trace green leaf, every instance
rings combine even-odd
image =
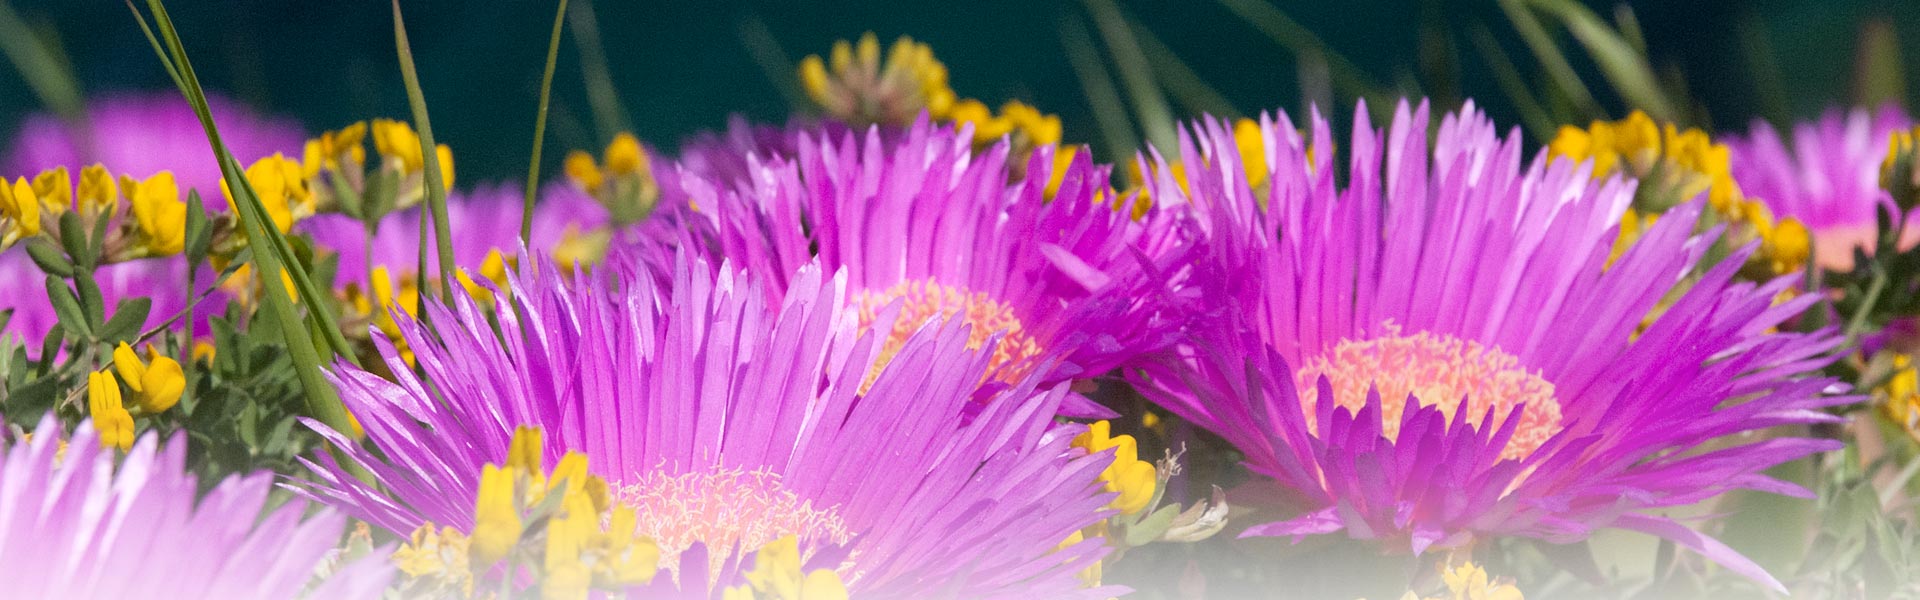
[[[211,241],[211,224],[197,190],[189,190],[187,199],[186,238],[185,256],[190,264],[198,265],[205,261],[207,252]]]
[[[42,341],[40,360],[42,366],[41,374],[46,375],[48,368],[54,363],[57,352],[64,341],[66,327],[57,323],[49,329],[49,331]]]
[[[75,297],[73,292],[61,278],[49,276],[44,280],[48,297],[61,325],[74,329],[85,337],[91,337],[92,329],[81,308],[79,300]]]
[[[45,273],[62,277],[72,277],[75,271],[74,265],[52,243],[42,238],[32,238],[25,244],[26,250],[33,262]]]
[[[130,340],[139,333],[141,327],[145,322],[151,310],[152,300],[146,297],[136,297],[121,300],[115,310],[112,318],[105,323],[98,333],[101,342],[111,345]]]
[[[79,294],[78,298],[87,318],[87,324],[91,331],[97,332],[103,324],[105,319],[105,302],[100,289],[89,273],[79,273],[73,280],[74,288]]]
[[[75,211],[66,211],[59,216],[58,223],[58,229],[62,246],[79,270],[91,271],[93,266],[97,264],[90,247],[86,242],[80,217]]]
[[[1177,504],[1169,504],[1130,524],[1126,529],[1125,541],[1128,546],[1135,547],[1150,543],[1159,538],[1172,524],[1174,520],[1181,512],[1181,507]]]

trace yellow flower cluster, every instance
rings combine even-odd
[[[973,136],[976,144],[991,143],[1012,134],[1016,146],[1025,147],[1058,143],[1061,139],[1062,127],[1058,116],[1044,113],[1033,107],[1017,100],[1010,100],[1002,105],[997,116],[984,102],[969,98],[955,104],[949,114],[950,120],[956,123],[968,123],[974,126]]]
[[[1758,238],[1762,244],[1747,264],[1761,274],[1780,275],[1798,270],[1809,260],[1812,246],[1807,228],[1794,217],[1775,219],[1762,200],[1745,197],[1730,171],[1730,150],[1696,128],[1682,129],[1671,123],[1657,123],[1642,111],[1636,111],[1620,121],[1595,121],[1586,128],[1563,126],[1548,146],[1550,156],[1591,162],[1596,179],[1622,173],[1639,181],[1632,209],[1625,217],[1609,263],[1627,248],[1665,211],[1705,193],[1710,209],[1703,217],[1710,224],[1728,224],[1727,242],[1738,245]]]
[[[149,359],[143,362],[127,343],[123,342],[113,352],[113,370],[92,372],[88,376],[88,409],[103,446],[129,450],[134,439],[134,414],[126,408],[121,383],[132,392],[135,407],[141,415],[156,415],[176,405],[185,391],[186,383],[181,365],[174,359],[149,348]]]
[[[657,182],[653,179],[649,155],[634,134],[623,132],[614,137],[604,151],[598,163],[590,153],[580,150],[571,151],[563,162],[563,170],[568,177],[608,209],[616,224],[625,224],[639,221],[651,213],[659,199],[660,192]]]
[[[723,600],[847,600],[849,595],[844,583],[835,571],[828,569],[804,571],[796,535],[787,535],[759,549],[756,555],[753,569],[745,574],[748,584],[724,589]]]
[[[1062,129],[1060,119],[1014,99],[1001,105],[997,114],[983,101],[971,98],[961,99],[949,84],[947,67],[935,57],[930,47],[904,36],[897,39],[882,59],[878,38],[869,31],[855,44],[842,40],[835,43],[828,60],[812,54],[799,63],[799,78],[809,98],[829,116],[860,128],[872,124],[903,126],[911,123],[923,111],[936,121],[973,124],[976,144],[988,144],[1010,135],[1017,150],[1060,142]]]
[[[799,64],[799,78],[808,96],[829,115],[856,126],[909,123],[924,109],[935,119],[945,119],[957,103],[957,96],[949,85],[947,67],[936,58],[929,47],[902,35],[891,47],[883,63],[877,37],[869,31],[861,37],[857,46],[844,40],[836,42],[831,52],[830,66],[817,55],[809,55]]]
[[[520,426],[514,434],[505,466],[485,465],[475,506],[475,525],[469,538],[449,542],[441,535],[436,543],[465,543],[468,547],[468,567],[484,572],[511,555],[525,554],[541,571],[542,598],[585,598],[592,589],[617,589],[650,581],[658,569],[659,549],[651,540],[636,535],[637,517],[632,508],[614,503],[604,480],[589,474],[586,455],[569,451],[549,473],[542,468],[544,447],[540,429]],[[429,560],[425,539],[402,557],[422,560],[427,567],[454,568],[454,561]],[[555,494],[559,500],[551,512],[541,512]],[[530,527],[530,521],[545,518],[545,527]],[[529,529],[544,534],[544,541],[532,539]]]
[[[109,262],[132,258],[178,254],[184,250],[187,206],[171,171],[160,171],[142,180],[123,174],[117,180],[99,163],[82,168],[77,193],[69,170],[65,166],[44,170],[31,179],[17,178],[10,186],[0,180],[0,249],[55,228],[50,225],[70,209],[79,211],[87,231],[94,219],[118,217],[121,197],[126,198],[131,219],[125,239],[131,243],[115,245]]]
[[[354,201],[345,208],[350,214],[378,218],[388,210],[413,206],[425,198],[425,158],[421,138],[408,122],[388,119],[375,119],[353,123],[305,142],[298,172],[314,194],[319,211],[338,210],[343,196]],[[450,147],[436,143],[435,152],[443,184],[450,190],[455,182],[454,160]],[[366,143],[370,133],[378,159],[372,172],[368,172]],[[356,214],[368,204],[379,208],[370,215]]]
[[[314,214],[317,207],[315,199],[303,175],[302,165],[278,153],[256,160],[246,168],[244,175],[248,185],[266,210],[267,215],[278,231],[284,233],[290,231],[294,223]],[[229,185],[223,180],[221,186],[230,208],[238,213],[239,209]]]

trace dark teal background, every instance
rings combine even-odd
[[[793,61],[871,29],[887,40],[904,33],[928,42],[949,66],[956,91],[994,103],[1017,97],[1063,116],[1069,140],[1097,140],[1092,114],[1059,40],[1060,23],[1086,17],[1080,2],[602,2],[596,4],[603,43],[632,126],[641,137],[669,149],[690,132],[722,126],[730,112],[776,123],[785,119],[787,104],[741,42],[740,24],[751,17],[762,20]],[[168,6],[207,85],[270,111],[296,117],[312,132],[372,116],[404,117],[406,104],[394,53],[389,5],[381,1],[173,1]],[[1764,112],[1801,119],[1849,98],[1849,76],[1861,19],[1878,15],[1920,40],[1920,3],[1779,0],[1748,2],[1634,2],[1657,67],[1684,70],[1688,88],[1718,129],[1739,128]],[[553,3],[524,0],[409,0],[403,3],[437,135],[456,150],[464,181],[523,177]],[[1504,125],[1519,122],[1466,35],[1470,28],[1485,24],[1530,74],[1531,59],[1494,3],[1380,0],[1324,2],[1274,1],[1379,81],[1443,98],[1476,97]],[[1120,2],[1243,111],[1300,105],[1293,56],[1215,2],[1134,1]],[[124,3],[114,0],[15,2],[27,20],[59,37],[86,92],[171,87]],[[555,83],[549,149],[598,145],[571,40],[563,45]],[[1785,95],[1767,97],[1741,42],[1742,23],[1765,33]],[[0,133],[10,134],[21,116],[39,107],[16,72],[0,70]],[[1458,71],[1438,77],[1418,66],[1422,27],[1450,52]],[[1907,66],[1920,65],[1909,42]],[[1613,3],[1588,2],[1606,15]]]

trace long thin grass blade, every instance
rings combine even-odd
[[[350,419],[335,390],[321,373],[320,353],[308,327],[293,304],[292,291],[272,274],[285,272],[298,283],[307,280],[305,270],[296,262],[282,260],[291,255],[284,239],[267,218],[263,206],[221,138],[200,84],[162,0],[147,0],[161,37],[153,38],[137,8],[132,10],[156,45],[163,39],[166,51],[160,54],[201,121],[240,215],[240,221],[250,239],[255,241],[251,255],[266,292],[264,307],[283,335],[310,414],[336,431],[351,431]],[[313,302],[307,314],[315,328],[339,332],[322,302]],[[348,361],[355,360],[351,352],[341,352]]]
[[[756,14],[751,14],[740,22],[738,29],[739,38],[763,72],[789,106],[799,109],[811,105],[797,81],[795,63],[773,35],[766,23]]]
[[[591,0],[583,0],[573,4],[569,11],[569,23],[580,59],[581,69],[594,121],[603,143],[610,141],[619,133],[632,130],[614,85],[605,52],[601,43],[600,32]]]
[[[1489,30],[1483,25],[1476,25],[1471,32],[1472,40],[1478,52],[1494,75],[1496,82],[1518,113],[1524,127],[1537,142],[1544,143],[1551,141],[1557,132],[1557,125],[1538,99],[1534,97],[1523,77]]]
[[[529,169],[527,178],[520,234],[521,244],[528,249],[532,247],[531,233],[540,173],[541,158],[550,101],[550,95],[560,41],[568,4],[567,0],[560,0],[554,21],[541,84]]]
[[[1142,23],[1134,19],[1126,19],[1155,73],[1171,97],[1190,113],[1198,114],[1203,113],[1230,119],[1239,119],[1242,115],[1225,96],[1213,87]]]
[[[1583,5],[1569,0],[1531,0],[1535,6],[1559,19],[1594,60],[1603,75],[1624,100],[1658,120],[1672,121],[1681,118],[1676,104],[1667,97],[1645,55],[1637,52],[1633,44],[1607,24],[1601,17]]]
[[[1748,69],[1749,79],[1754,85],[1753,91],[1761,116],[1776,124],[1783,123],[1790,117],[1785,86],[1775,50],[1763,22],[1750,11],[1740,19],[1736,25],[1743,50],[1741,54]]]
[[[420,86],[405,27],[399,0],[392,0],[395,39],[403,78],[423,153],[427,209],[431,212],[437,247],[442,300],[451,304],[455,267],[446,205],[447,193],[423,93]],[[424,284],[424,270],[420,274]]]
[[[1554,85],[1574,106],[1581,116],[1589,119],[1607,116],[1551,36],[1524,4],[1525,0],[1499,0],[1499,4],[1508,17],[1511,24],[1541,64]]]
[[[1335,51],[1316,35],[1265,0],[1220,0],[1221,4],[1274,41],[1299,56],[1317,54],[1326,64],[1331,83],[1341,93],[1368,100],[1369,104],[1390,108],[1393,99],[1385,87],[1343,56]]]
[[[1149,142],[1161,149],[1173,149],[1177,141],[1175,120],[1159,85],[1155,83],[1151,67],[1120,10],[1111,0],[1085,0],[1086,5],[1106,46],[1134,108],[1137,119]]]
[[[1108,161],[1117,162],[1129,160],[1132,154],[1139,149],[1139,142],[1133,130],[1120,94],[1105,66],[1084,23],[1077,20],[1069,20],[1061,25],[1061,40],[1067,55],[1092,109],[1104,142],[1101,155]]]
[[[52,46],[32,29],[6,1],[0,0],[0,50],[20,73],[30,89],[42,103],[65,121],[78,127],[80,131],[86,132],[86,111],[80,87],[70,66],[56,46]]]

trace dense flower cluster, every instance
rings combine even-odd
[[[1874,568],[1920,576],[1899,513],[1920,468],[1920,252],[1908,218],[1920,203],[1920,130],[1899,109],[1834,111],[1783,136],[1768,124],[1723,136],[1640,113],[1560,127],[1533,145],[1470,102],[1439,107],[1415,98],[1339,112],[1194,119],[1137,149],[1068,144],[1061,120],[1017,99],[991,106],[957,92],[930,48],[903,36],[885,51],[873,33],[799,62],[795,82],[811,107],[781,127],[736,120],[668,151],[614,131],[527,185],[455,183],[454,151],[408,121],[375,117],[314,135],[215,97],[197,110],[168,96],[115,95],[96,102],[81,121],[32,117],[1,164],[0,206],[0,594],[45,597],[693,598],[704,599],[1076,598],[1204,596],[1210,583],[1348,597],[1514,599],[1535,583],[1602,588],[1633,577],[1599,565],[1590,542],[1605,531],[1642,533],[1662,543],[1651,591],[1690,568],[1705,590],[1787,593],[1811,576],[1735,544],[1747,504],[1806,497],[1847,523],[1807,533],[1836,554],[1882,551]],[[1372,561],[1392,564],[1367,577],[1340,572]],[[1806,463],[1843,448],[1842,467]],[[217,131],[232,163],[207,152]]]

